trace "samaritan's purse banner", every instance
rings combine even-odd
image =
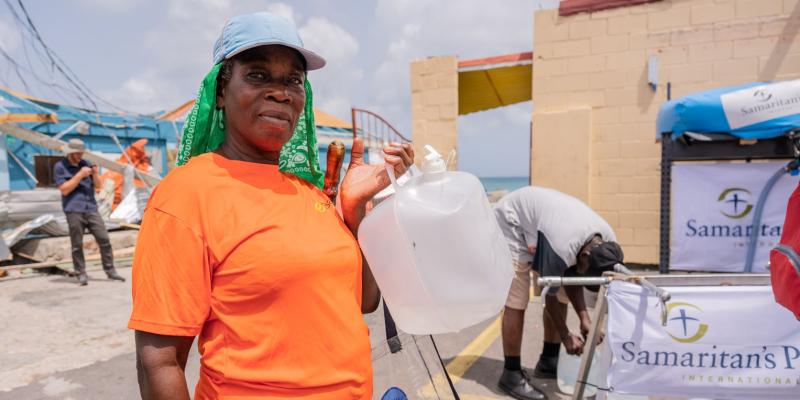
[[[770,193],[759,226],[753,226],[753,216],[759,196],[765,184],[776,171],[786,165],[786,161],[763,163],[679,164],[673,165],[672,180],[670,269],[730,272],[739,272],[743,271],[750,235],[753,230],[758,230],[759,237],[753,271],[763,273],[768,262],[769,250],[779,243],[787,202],[798,181],[796,177],[785,175],[778,180]]]
[[[613,282],[608,292],[608,310],[607,344],[611,350],[611,365],[608,371],[608,384],[617,393],[660,396],[698,397],[720,399],[800,399],[800,324],[790,312],[775,304],[770,286],[668,287],[673,299],[667,305],[667,326],[661,325],[661,309],[656,298],[647,294],[640,286],[622,282]]]

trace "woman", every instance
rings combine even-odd
[[[230,19],[215,46],[215,66],[203,82],[195,107],[187,118],[178,161],[186,164],[173,171],[157,186],[146,209],[134,263],[133,309],[129,327],[136,330],[137,365],[141,394],[144,399],[189,399],[183,370],[194,337],[198,335],[202,371],[194,399],[271,399],[276,398],[371,399],[371,377],[369,334],[360,313],[373,312],[379,303],[379,291],[354,238],[369,199],[389,184],[384,167],[363,164],[363,142],[354,141],[350,167],[342,182],[340,197],[343,221],[318,187],[322,176],[316,165],[310,86],[305,71],[323,67],[324,59],[303,48],[294,26],[285,19],[263,12]],[[394,144],[384,149],[386,162],[400,175],[414,161],[411,146]]]

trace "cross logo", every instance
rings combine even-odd
[[[753,205],[749,203],[748,199],[751,194],[749,190],[741,188],[728,188],[723,191],[718,198],[718,202],[722,202],[724,206],[721,212],[724,216],[733,219],[740,219],[745,217],[752,211]]]
[[[708,325],[703,323],[697,317],[701,315],[702,311],[700,308],[692,304],[684,302],[670,302],[667,308],[668,317],[667,334],[674,340],[681,343],[692,343],[701,339],[708,332]]]

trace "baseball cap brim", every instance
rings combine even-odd
[[[257,40],[250,43],[244,44],[238,47],[227,55],[225,59],[230,59],[243,52],[260,46],[273,45],[279,45],[291,48],[299,52],[304,58],[306,62],[306,69],[309,71],[323,68],[326,64],[326,60],[317,54],[311,51],[301,47],[274,40]]]

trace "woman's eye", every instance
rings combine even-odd
[[[302,79],[301,79],[297,77],[294,77],[290,78],[290,83],[294,84],[295,85],[302,85],[303,83]]]
[[[248,74],[248,77],[253,78],[251,79],[263,80],[267,77],[266,76],[264,73],[258,72],[252,72]]]

